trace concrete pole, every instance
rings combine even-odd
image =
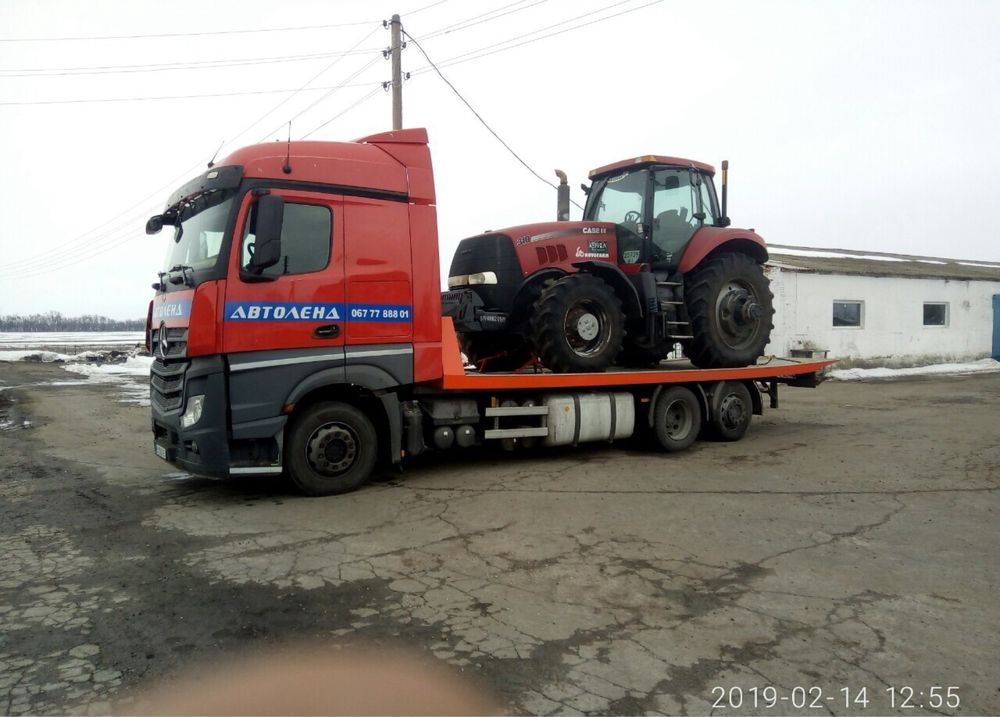
[[[394,14],[391,19],[391,56],[393,129],[398,130],[402,128],[402,89],[401,66],[401,24],[399,14]]]

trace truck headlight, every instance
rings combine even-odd
[[[480,272],[464,275],[457,275],[448,278],[448,285],[449,289],[470,285],[494,285],[498,284],[498,279],[496,273],[491,270],[486,272]]]
[[[187,402],[187,406],[185,411],[180,418],[180,423],[182,428],[189,428],[197,423],[201,419],[205,395],[196,395],[190,397]]]

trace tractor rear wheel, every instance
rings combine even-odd
[[[773,328],[773,296],[769,289],[769,281],[763,272],[763,268],[748,255],[739,253],[723,253],[708,258],[685,276],[685,299],[693,336],[685,345],[685,353],[695,366],[706,368],[740,367],[752,364],[763,354]]]
[[[538,299],[530,324],[532,338],[536,352],[543,365],[555,372],[602,372],[614,362],[621,350],[625,331],[621,302],[610,286],[596,276],[579,273],[566,276],[549,284]]]
[[[466,356],[470,364],[475,365],[481,372],[504,372],[515,371],[525,365],[531,358],[532,352],[526,342],[518,335],[497,333],[461,333],[459,337],[461,350]]]

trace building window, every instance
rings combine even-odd
[[[863,302],[859,301],[834,301],[833,306],[832,323],[833,327],[846,327],[861,328],[863,325]]]
[[[948,325],[948,303],[926,302],[923,305],[923,326],[939,326],[943,327]]]

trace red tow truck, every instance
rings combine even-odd
[[[148,234],[171,225],[173,234],[148,313],[147,344],[154,357],[150,381],[154,449],[159,457],[190,473],[213,476],[286,475],[306,494],[324,495],[349,491],[365,483],[377,464],[392,465],[429,450],[461,449],[498,440],[504,447],[573,445],[589,441],[614,441],[648,433],[665,452],[684,450],[701,434],[737,441],[763,407],[763,394],[777,408],[779,384],[816,386],[828,362],[772,358],[744,368],[697,369],[684,360],[665,361],[654,368],[611,370],[599,373],[554,373],[534,364],[512,372],[484,372],[465,368],[452,318],[442,315],[434,180],[426,130],[409,128],[346,142],[295,142],[258,145],[240,149],[172,194],[164,211],[147,222]]]

